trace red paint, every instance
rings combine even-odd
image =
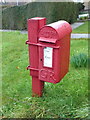
[[[42,96],[43,86],[44,88],[44,82],[48,82],[56,84],[56,83],[60,82],[61,79],[65,76],[68,71],[69,67],[70,46],[70,37],[72,30],[72,29],[69,23],[65,21],[60,21],[47,25],[45,25],[46,19],[44,18],[33,18],[28,20],[28,41],[26,42],[29,46],[29,58],[30,66],[28,66],[28,69],[30,69],[30,74],[32,77],[32,90],[33,96],[37,95],[38,96]]]
[[[49,47],[53,48],[53,66],[52,68],[46,67],[44,67],[42,63],[39,58],[39,70],[47,71],[48,74],[47,74],[46,78],[43,78],[42,76],[42,72],[39,72],[39,79],[44,81],[52,83],[56,83],[60,82],[60,81],[65,75],[68,71],[69,65],[70,47],[70,37],[72,29],[70,25],[70,24],[65,21],[60,21],[53,23],[49,25],[47,25],[42,28],[41,29],[38,36],[39,36],[39,43],[46,46],[51,46]],[[43,46],[39,48],[39,57],[40,58],[44,59],[43,58],[43,52],[42,52],[44,48]],[[53,76],[52,74],[53,72]],[[55,48],[56,47],[58,48]],[[52,76],[54,77],[51,77]]]
[[[40,28],[42,28],[46,23],[46,18],[37,18],[39,17],[35,18],[29,19],[27,25],[28,23],[28,41],[25,42],[30,46],[28,47],[29,51],[29,60],[30,66],[28,66],[28,69],[30,69],[30,74],[32,77],[32,96],[42,96],[42,91],[44,86],[44,82],[39,80],[38,76],[39,74],[39,67],[38,69],[39,65],[38,67],[39,59],[39,52],[37,44],[38,42],[38,35]]]

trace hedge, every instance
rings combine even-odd
[[[54,21],[63,20],[61,19],[68,21],[70,23],[72,23],[76,21],[78,13],[77,4],[73,2],[34,2],[21,6],[16,6],[2,10],[2,28],[5,29],[15,29],[22,30],[27,29],[27,20],[28,18],[37,17],[46,17],[47,19],[47,23],[56,22]]]

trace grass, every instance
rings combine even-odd
[[[89,29],[90,21],[86,21],[84,24],[73,30],[73,33],[82,33],[80,34],[84,33],[88,33],[86,34],[90,33]]]
[[[2,88],[2,95],[3,93],[2,100],[3,100],[2,105],[2,117],[5,118],[56,118],[86,118],[88,115],[88,80],[87,82],[88,77],[88,73],[87,68],[80,69],[76,69],[71,66],[70,65],[70,70],[68,74],[65,76],[61,82],[57,84],[45,83],[45,87],[43,97],[39,98],[31,97],[31,78],[29,75],[29,71],[25,70],[28,65],[28,48],[26,44],[25,46],[25,42],[27,39],[27,35],[25,34],[21,34],[18,32],[6,32],[8,33],[2,32],[3,38],[3,43],[2,62],[3,60],[2,69],[3,67],[2,74],[3,72],[2,83],[3,87]],[[71,56],[75,55],[74,54],[83,52],[83,53],[87,54],[88,51],[87,46],[87,40],[71,40]]]

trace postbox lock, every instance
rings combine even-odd
[[[41,61],[43,60],[41,59],[40,59]]]

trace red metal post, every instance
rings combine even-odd
[[[33,98],[35,96],[42,96],[42,94],[44,86],[44,81],[40,81],[38,75],[39,77],[38,73],[39,73],[38,69],[39,65],[38,67],[39,63],[39,48],[37,44],[38,42],[38,33],[41,27],[42,28],[46,23],[46,18],[41,18],[38,17],[30,19],[28,21],[28,41],[25,43],[29,44],[29,60],[30,66],[28,66],[28,69],[30,69],[30,74],[32,77],[32,94]]]
[[[44,85],[44,81],[41,81],[37,78],[39,77],[32,77],[32,96],[35,97],[33,96],[39,97],[37,96],[42,96]]]

